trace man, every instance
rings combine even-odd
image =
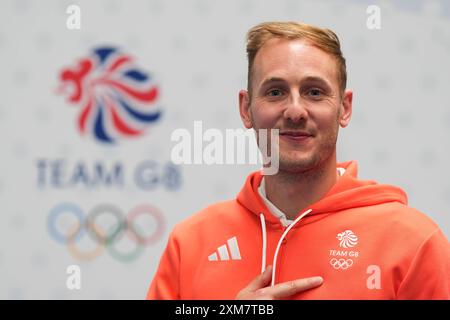
[[[243,90],[239,93],[240,115],[246,128],[263,129],[279,129],[279,173],[262,177],[260,172],[252,172],[235,200],[212,205],[175,226],[147,295],[149,299],[438,299],[450,299],[450,250],[448,241],[436,224],[423,214],[407,206],[407,196],[400,188],[357,179],[357,162],[336,163],[336,144],[339,127],[347,127],[352,113],[352,91],[346,89],[346,69],[338,38],[332,31],[298,23],[263,23],[251,29],[248,34],[247,50],[249,62],[247,91]]]

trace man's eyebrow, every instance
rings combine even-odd
[[[303,82],[310,82],[322,84],[328,87],[331,87],[329,83],[324,79],[320,77],[316,76],[307,76],[300,81]]]
[[[301,79],[301,83],[305,83],[305,82],[321,84],[325,86],[330,89],[331,89],[331,85],[324,79],[320,77],[316,76],[308,76],[306,77]],[[268,85],[268,84],[280,82],[286,82],[286,80],[282,78],[276,77],[270,77],[268,78],[262,82],[260,87],[264,87]]]
[[[286,80],[282,78],[276,77],[270,77],[268,78],[261,83],[260,87],[263,87],[271,83],[278,82],[286,82]]]

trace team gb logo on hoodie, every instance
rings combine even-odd
[[[340,240],[340,247],[347,248],[351,248],[357,245],[358,239],[358,237],[350,230],[344,230],[346,231],[340,233],[337,235],[337,239]]]

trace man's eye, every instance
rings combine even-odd
[[[322,95],[322,91],[319,89],[312,89],[308,91],[308,95],[312,97],[320,97]]]
[[[318,96],[323,92],[318,89],[311,89],[310,91],[309,89],[309,94],[312,96]]]
[[[282,91],[279,89],[272,89],[268,91],[267,95],[270,96],[274,97],[279,96],[283,95],[282,94]]]

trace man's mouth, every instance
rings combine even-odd
[[[281,138],[299,142],[309,141],[313,136],[314,135],[306,131],[290,130],[282,130],[284,131],[280,131],[279,135]]]

